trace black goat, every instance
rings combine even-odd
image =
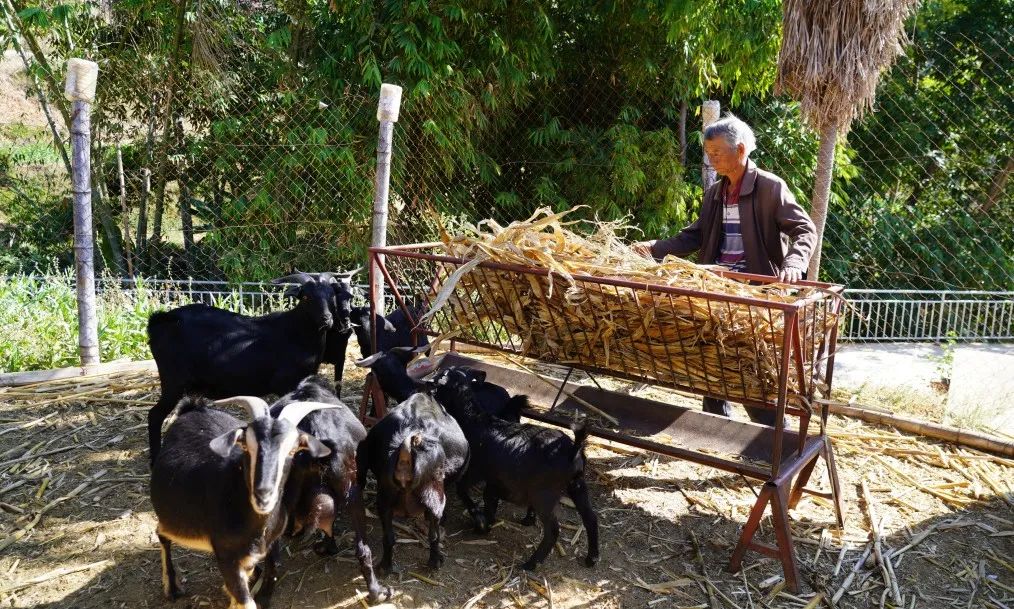
[[[452,367],[438,373],[432,381],[437,399],[459,423],[473,450],[470,465],[458,484],[458,492],[480,530],[487,532],[494,521],[500,499],[533,508],[543,526],[543,538],[531,557],[520,566],[531,571],[547,558],[559,536],[559,523],[555,514],[556,507],[564,491],[571,498],[582,520],[588,536],[588,551],[585,561],[586,566],[592,566],[599,560],[598,519],[590,501],[584,477],[585,461],[584,446],[588,433],[585,425],[577,427],[573,441],[561,431],[524,423],[509,422],[490,415],[478,408],[472,389],[475,371]],[[468,493],[469,488],[479,482],[484,482],[484,511],[481,515]],[[511,399],[527,403],[527,396],[515,396]]]
[[[413,394],[424,389],[425,385],[412,378],[407,371],[408,365],[417,354],[426,349],[424,346],[413,349],[408,347],[395,347],[385,351],[381,351],[355,362],[357,366],[370,368],[382,390],[399,404]],[[505,420],[519,422],[521,416],[520,409],[522,405],[520,401],[513,401],[505,388],[485,380],[486,376],[484,372],[467,369],[478,407],[485,412]]]
[[[259,398],[240,397],[223,400],[216,404],[240,404],[246,407],[251,421],[245,423],[222,411],[211,408],[209,399],[187,397],[180,402],[180,415],[166,434],[165,445],[153,464],[151,480],[151,499],[158,521],[156,531],[161,545],[163,592],[171,601],[181,594],[171,556],[172,543],[215,554],[233,608],[257,609],[249,592],[250,580],[258,563],[265,561],[257,601],[263,609],[268,606],[274,585],[279,551],[277,539],[284,531],[288,516],[282,496],[294,454],[304,451],[313,459],[326,457],[331,451],[314,437],[296,428],[300,420],[314,410],[337,408],[328,404],[302,402],[286,405],[277,419],[270,416],[267,404]]]
[[[369,307],[352,307],[349,314],[351,328],[343,330],[333,329],[328,334],[323,362],[333,364],[335,369],[335,384],[340,393],[343,371],[349,338],[355,333],[362,357],[366,358],[373,354],[372,343],[372,325]],[[387,316],[377,316],[377,333],[378,351],[387,351],[396,347],[412,347],[412,324],[402,309],[398,309]],[[428,341],[425,335],[419,334],[417,340],[420,345],[427,345]]]
[[[290,403],[309,402],[332,404],[340,407],[312,412],[299,423],[298,428],[316,438],[330,450],[330,455],[316,459],[305,453],[297,454],[294,459],[285,494],[291,513],[289,534],[294,535],[304,530],[321,529],[326,538],[314,548],[319,553],[333,554],[338,551],[332,532],[338,506],[344,505],[350,515],[355,536],[356,555],[369,592],[370,603],[390,598],[391,590],[379,584],[374,573],[371,551],[365,539],[365,515],[362,494],[356,471],[356,453],[358,445],[367,435],[365,427],[337,397],[330,381],[313,374],[304,379],[295,390],[276,401],[270,408],[271,416],[278,417]]]
[[[429,555],[428,566],[438,568],[445,559],[440,547],[441,537],[440,522],[444,513],[447,485],[455,485],[467,466],[469,459],[469,445],[457,422],[428,393],[416,393],[392,410],[367,432],[367,437],[359,446],[357,455],[358,481],[361,488],[365,485],[368,470],[377,478],[377,507],[383,530],[383,554],[379,569],[384,573],[392,571],[394,542],[393,515],[425,515],[428,523]]]
[[[355,362],[356,367],[369,367],[381,389],[397,403],[401,403],[420,390],[421,386],[407,372],[408,365],[417,355],[418,351],[410,347],[395,347],[388,350],[380,351]]]
[[[427,345],[429,339],[423,334],[417,334],[418,345],[413,345],[412,331],[414,324],[402,308],[398,308],[386,316],[376,315],[377,327],[377,351],[387,351],[395,347],[413,347]],[[372,325],[369,307],[354,307],[350,315],[350,319],[363,357],[368,357],[375,352],[372,347]],[[417,320],[420,314],[419,310],[414,310],[411,317]]]
[[[333,327],[348,329],[351,296],[347,279],[341,280],[326,272],[316,275],[299,273],[277,279],[273,283],[297,282],[284,293],[298,299],[296,306],[289,310],[258,317],[251,317],[201,304],[193,304],[151,315],[148,322],[148,342],[159,371],[161,390],[160,400],[148,413],[148,427],[150,458],[153,463],[159,451],[162,423],[183,395],[190,392],[198,392],[213,398],[243,395],[283,394],[293,389],[304,377],[317,371],[324,351],[326,330]]]

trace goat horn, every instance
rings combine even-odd
[[[237,396],[229,398],[214,401],[216,405],[226,406],[231,405],[239,405],[245,408],[251,420],[257,419],[263,417],[270,416],[270,411],[269,406],[262,398],[251,396]]]
[[[354,364],[358,367],[368,367],[376,361],[386,353],[382,351],[373,354],[365,358],[355,361]]]
[[[338,274],[341,276],[351,279],[351,277],[362,271],[364,267],[360,266],[348,272]]]
[[[301,285],[314,280],[313,276],[304,272],[298,272],[281,277],[270,280],[272,284],[297,283]]]
[[[300,402],[293,402],[285,406],[278,416],[278,419],[288,421],[294,426],[298,425],[303,418],[312,412],[318,410],[340,408],[345,406],[319,402],[305,401]]]

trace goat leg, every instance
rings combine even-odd
[[[170,601],[174,601],[182,596],[183,592],[180,587],[172,560],[171,551],[172,543],[170,539],[161,535],[157,535],[161,546],[162,583],[164,596]]]
[[[499,494],[494,490],[493,485],[487,483],[484,489],[483,497],[484,507],[484,518],[487,526],[484,532],[488,532],[492,526],[496,521],[496,514],[498,509],[500,498]]]
[[[492,522],[485,518],[472,498],[469,492],[471,484],[465,475],[456,482],[456,491],[461,501],[466,508],[474,524],[475,530],[478,533],[484,534],[489,532]]]
[[[587,486],[583,478],[576,478],[568,484],[567,492],[580,516],[588,537],[588,551],[585,561],[586,567],[593,567],[599,559],[598,517],[591,503]]]
[[[393,550],[395,543],[395,536],[393,524],[393,512],[394,508],[393,499],[388,493],[381,489],[378,489],[377,498],[377,507],[382,526],[383,536],[383,553],[379,568],[382,574],[386,575],[392,573],[394,569],[393,564]]]
[[[161,429],[164,421],[173,409],[181,396],[177,392],[167,391],[163,389],[159,399],[155,406],[150,409],[147,416],[147,422],[149,445],[149,453],[150,463],[153,464],[158,454],[161,444]]]
[[[555,513],[555,507],[558,499],[554,498],[550,501],[545,498],[534,506],[538,514],[543,527],[543,538],[533,554],[526,562],[520,565],[522,569],[530,571],[534,569],[547,558],[558,540],[560,529],[559,523]]]
[[[366,541],[366,530],[365,511],[363,503],[361,490],[358,485],[352,484],[346,497],[346,505],[351,517],[352,525],[355,535],[355,546],[356,556],[369,593],[368,600],[371,605],[381,601],[388,600],[392,594],[392,589],[379,583],[375,574],[372,561],[372,552]]]
[[[441,534],[440,515],[431,509],[427,508],[426,513],[428,525],[428,537],[430,553],[428,563],[429,568],[437,569],[441,567],[444,561],[444,555],[440,548],[441,542]]]
[[[277,580],[277,565],[280,552],[280,543],[276,540],[269,549],[264,559],[264,566],[260,578],[260,588],[255,598],[257,604],[260,609],[267,609],[269,608],[275,584]]]
[[[249,578],[250,572],[239,560],[219,558],[219,568],[223,578],[224,588],[230,599],[229,609],[257,609],[257,605],[249,593]]]

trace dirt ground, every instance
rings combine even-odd
[[[564,527],[559,550],[531,577],[516,568],[539,540],[539,528],[514,524],[523,513],[514,505],[500,509],[504,520],[487,538],[474,535],[457,499],[448,503],[446,563],[438,572],[426,569],[425,535],[410,522],[399,529],[395,559],[405,570],[384,580],[397,590],[392,605],[411,608],[547,607],[552,608],[667,608],[854,607],[896,606],[894,590],[884,587],[886,568],[858,565],[869,540],[868,506],[874,513],[888,559],[903,607],[1014,608],[1014,461],[837,418],[832,426],[847,509],[845,530],[837,530],[829,501],[807,495],[790,515],[804,584],[799,596],[785,593],[778,562],[749,552],[741,574],[723,571],[754,498],[755,486],[742,478],[697,465],[624,448],[591,447],[589,483],[602,526],[602,561],[592,570],[581,564],[587,543],[574,510],[560,507]],[[146,371],[0,390],[0,607],[47,609],[169,607],[161,596],[159,557],[147,487],[148,472],[144,429],[146,410],[157,397],[157,377]],[[321,558],[312,552],[312,539],[288,540],[272,607],[325,609],[364,606],[364,587],[346,534],[340,556]],[[178,609],[227,606],[217,569],[208,556],[176,549],[177,569],[183,573],[187,595],[173,604]],[[362,372],[349,366],[344,391],[350,397],[361,392]],[[375,554],[379,554],[380,523],[371,516],[369,538]],[[684,397],[648,389],[650,397],[689,404]],[[827,489],[826,471],[820,466],[811,485]],[[855,575],[835,604],[830,601],[854,569]],[[871,506],[860,500],[862,480],[870,492]],[[766,517],[759,538],[773,541]]]

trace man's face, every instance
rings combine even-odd
[[[724,138],[719,137],[717,138],[705,141],[703,147],[708,156],[713,167],[719,175],[726,176],[734,173],[737,168],[743,166],[745,159],[745,148],[744,144],[740,143],[735,146],[730,146]]]

